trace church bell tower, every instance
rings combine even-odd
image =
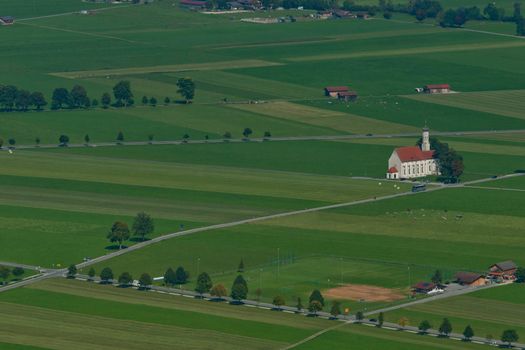
[[[429,131],[429,130],[426,126],[424,129],[423,127],[422,137],[421,151],[430,151]]]

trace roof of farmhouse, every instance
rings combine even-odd
[[[409,146],[405,147],[400,147],[395,149],[395,151],[402,162],[419,161],[432,159],[434,152],[433,150],[429,151],[423,151],[417,146]]]
[[[325,89],[329,92],[345,92],[349,90],[350,89],[346,86],[327,86]]]
[[[448,84],[428,84],[430,85],[426,85],[425,88],[430,89],[450,89],[450,85]]]

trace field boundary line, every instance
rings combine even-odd
[[[79,11],[74,11],[56,14],[32,17],[17,19],[17,22],[27,21],[40,19],[57,17],[71,15],[75,14],[79,14],[81,10],[77,10]],[[134,6],[135,5],[126,5],[120,6],[116,5],[118,6],[102,7],[104,8],[89,9],[88,11],[96,12],[109,10],[123,8]]]

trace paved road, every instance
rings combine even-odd
[[[214,144],[227,142],[232,143],[280,141],[332,141],[341,140],[364,139],[378,139],[402,137],[419,137],[421,132],[415,132],[411,133],[379,134],[356,134],[307,136],[289,137],[251,138],[247,142],[246,139],[230,139],[226,141],[223,139],[197,140],[189,140],[185,142],[181,140],[169,140],[149,142],[150,141],[132,141],[119,144],[115,142],[110,142],[92,143],[88,145],[84,144],[69,144],[68,148],[104,147],[127,146],[162,145],[200,144]],[[474,131],[444,132],[433,131],[432,135],[441,136],[449,136],[451,137],[475,135],[500,134],[506,134],[525,133],[525,129],[518,129],[514,130],[496,130]],[[57,148],[58,144],[43,144],[38,146],[32,145],[22,145],[16,146],[16,150],[33,149],[42,149]],[[1,148],[7,151],[8,147]]]
[[[17,19],[17,22],[29,21],[32,20],[57,17],[64,16],[66,16],[80,13],[80,9],[76,11],[68,12],[55,14],[40,16],[34,17],[30,17]],[[95,12],[108,10],[132,6],[134,5],[123,5],[119,6],[114,6],[101,8],[97,8],[89,9],[91,11]]]

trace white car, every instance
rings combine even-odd
[[[428,292],[427,291],[427,295],[431,295],[443,293],[444,291],[444,289],[441,289],[437,287],[435,287],[435,288]]]

